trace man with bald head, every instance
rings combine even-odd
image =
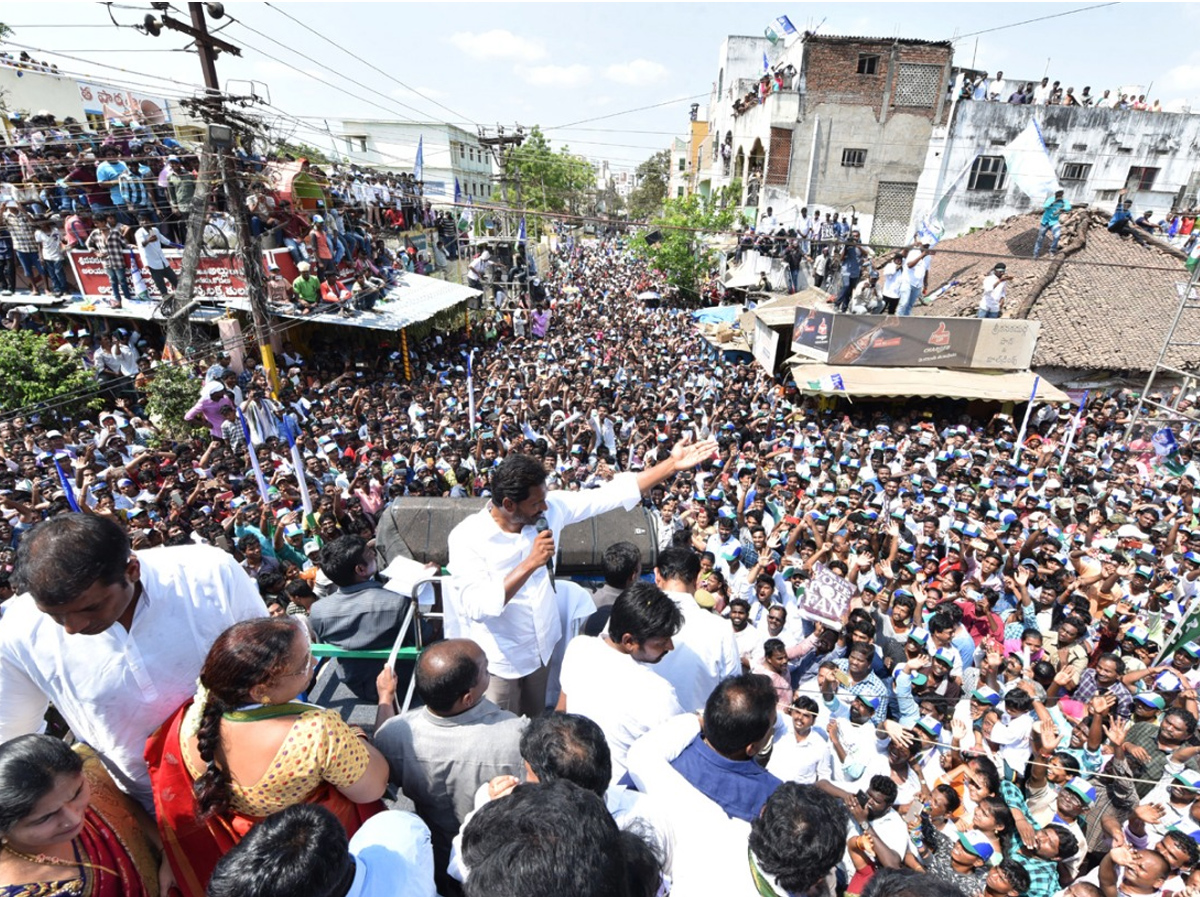
[[[416,689],[425,705],[395,716],[396,677],[385,668],[377,682],[380,700],[374,743],[390,764],[391,782],[413,802],[417,813],[431,829],[436,871],[443,874],[449,860],[451,842],[473,805],[476,788],[498,775],[520,775],[525,767],[520,753],[520,739],[528,720],[501,709],[484,695],[490,682],[487,655],[473,640],[457,639],[435,643],[424,651],[416,663]],[[443,894],[461,886],[443,884],[444,876],[439,875],[439,890]]]

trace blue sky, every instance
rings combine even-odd
[[[955,62],[1021,77],[1040,77],[1043,72],[1079,89],[1140,85],[1165,104],[1189,102],[1200,111],[1200,53],[1192,37],[1200,28],[1200,4],[1124,3],[1107,5],[1051,3],[847,3],[832,4],[744,3],[276,3],[226,3],[234,21],[220,34],[243,49],[242,59],[222,54],[217,64],[219,78],[233,92],[248,92],[247,80],[267,85],[273,108],[265,111],[289,129],[344,115],[514,125],[540,124],[557,143],[618,168],[629,168],[686,131],[688,104],[705,101],[716,75],[719,44],[727,33],[759,35],[774,17],[787,14],[799,30],[820,25],[820,33],[946,39],[997,28],[955,43]],[[158,85],[169,100],[201,82],[195,54],[170,51],[188,43],[185,36],[167,31],[157,38],[113,26],[101,3],[0,3],[0,20],[15,28],[9,43],[31,47],[34,58],[54,61],[65,71],[93,73],[97,80]],[[112,13],[121,24],[140,23],[149,4],[124,0]],[[353,58],[284,16],[285,12],[358,55]],[[309,131],[298,135],[326,147],[329,140]],[[1076,13],[1029,24],[1016,23],[1072,10]],[[653,104],[653,110],[614,115]]]

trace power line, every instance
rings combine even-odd
[[[403,82],[394,76],[376,66],[358,54],[349,50],[285,11],[269,2],[264,5],[294,22],[313,34],[407,90],[445,110],[468,121],[467,117],[433,98],[428,96]]]
[[[967,38],[1025,25],[1103,8],[1119,5],[1119,2],[1108,2],[1057,13],[986,29],[957,36],[951,39],[951,43]]]
[[[329,68],[330,73],[367,91],[376,94],[394,104],[412,111],[423,117],[436,119],[424,111],[398,100],[364,84],[353,78],[338,71],[334,68]],[[242,43],[248,48],[310,79],[329,86],[326,82],[311,73],[247,43],[243,39]],[[235,18],[235,24],[284,48],[289,54],[296,55],[294,49],[275,38]],[[395,115],[395,111],[344,89],[338,89],[343,93],[360,101]]]
[[[710,92],[666,101],[658,103],[599,116],[579,120],[562,125],[550,127],[544,130],[560,130],[582,124],[603,120],[683,102],[710,97]]]

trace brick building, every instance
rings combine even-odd
[[[865,240],[881,244],[899,244],[905,239],[932,129],[945,121],[953,52],[950,42],[808,35],[788,46],[773,45],[764,38],[729,36],[721,45],[718,74],[708,105],[709,141],[697,162],[697,190],[709,193],[740,178],[747,213],[755,218],[770,205],[783,226],[793,225],[802,207],[855,215]],[[748,100],[762,78],[764,56],[772,72],[784,72],[783,90],[767,94],[764,102]]]

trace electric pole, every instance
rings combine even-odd
[[[197,304],[193,301],[195,278],[203,243],[208,201],[214,169],[219,165],[231,218],[236,223],[243,274],[263,364],[273,390],[278,392],[279,384],[266,315],[261,252],[250,234],[247,209],[239,175],[228,161],[227,152],[233,141],[233,132],[215,69],[215,60],[220,51],[241,57],[241,48],[209,33],[205,12],[216,20],[224,16],[224,4],[189,2],[190,25],[168,15],[169,3],[152,3],[161,13],[160,19],[147,13],[141,30],[156,37],[164,27],[192,37],[200,62],[207,94],[199,104],[201,116],[209,126],[207,139],[202,147],[195,195],[190,209],[179,283],[175,293],[174,311],[168,321],[168,340],[186,333],[186,319]]]

